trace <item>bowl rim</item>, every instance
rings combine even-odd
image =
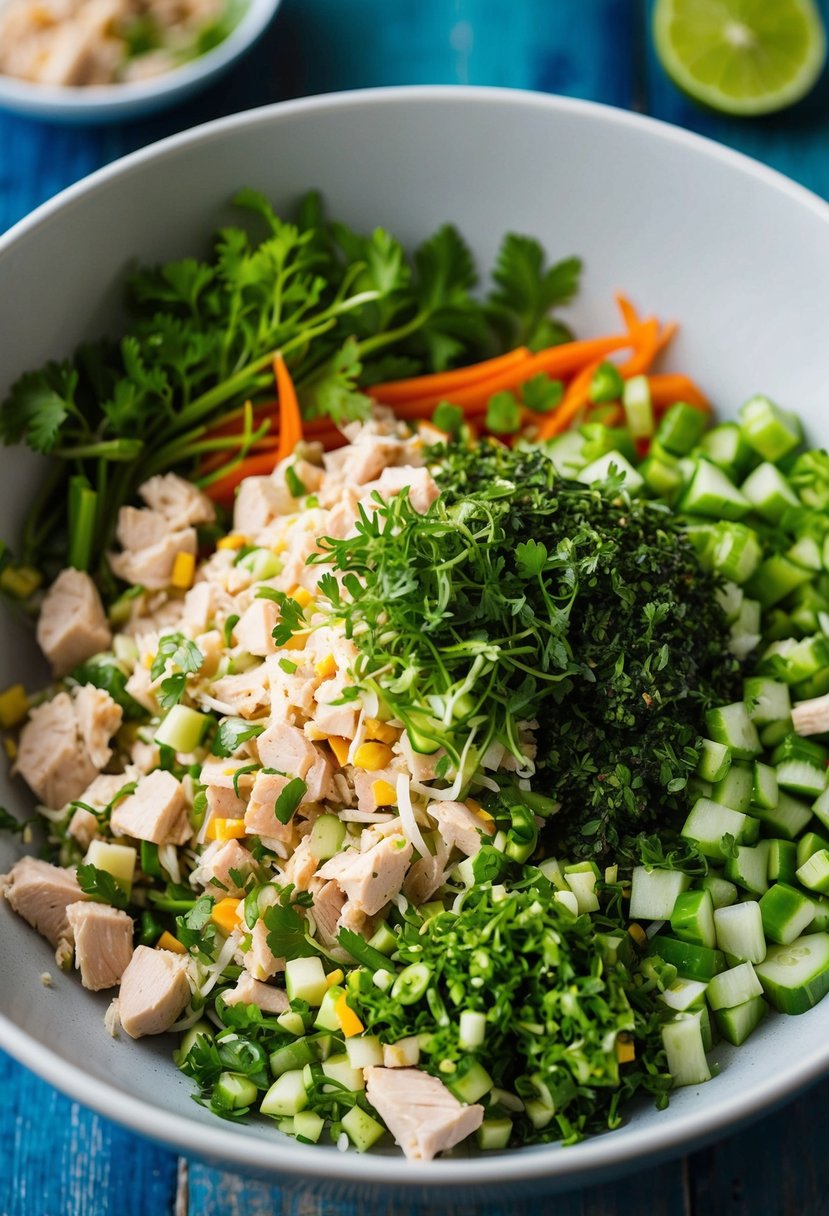
[[[439,1190],[463,1185],[467,1190],[507,1183],[547,1183],[560,1189],[640,1168],[648,1162],[678,1155],[735,1130],[790,1099],[829,1072],[829,1038],[823,1049],[785,1072],[770,1071],[753,1089],[748,1103],[742,1090],[723,1097],[715,1109],[689,1110],[666,1120],[665,1126],[652,1129],[645,1144],[639,1144],[620,1133],[599,1135],[563,1150],[559,1144],[460,1159],[444,1159],[401,1169],[401,1158],[394,1156],[327,1152],[279,1136],[272,1141],[234,1134],[231,1151],[227,1125],[191,1122],[86,1074],[82,1068],[27,1035],[24,1030],[0,1011],[0,1047],[53,1086],[113,1121],[195,1158],[210,1159],[276,1176],[389,1186],[398,1191],[406,1189]],[[649,133],[653,138],[692,149],[762,182],[829,223],[829,204],[813,192],[749,156],[667,122],[605,104],[526,90],[487,86],[407,85],[344,91],[281,102],[214,120],[143,147],[101,168],[60,192],[0,235],[0,266],[12,246],[114,177],[139,171],[145,162],[174,155],[185,145],[208,143],[242,127],[268,125],[299,114],[330,109],[424,105],[473,106],[482,102],[581,116]]]
[[[244,14],[230,34],[212,49],[188,62],[145,80],[79,87],[40,84],[0,73],[0,104],[31,115],[78,117],[105,113],[115,115],[123,111],[139,111],[146,105],[156,106],[224,70],[250,47],[262,34],[280,6],[282,0],[248,0]]]

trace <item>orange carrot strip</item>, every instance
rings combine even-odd
[[[429,374],[377,384],[366,390],[368,395],[378,402],[389,405],[415,400],[425,396],[439,394],[443,397],[457,390],[468,386],[523,362],[532,355],[527,347],[518,347],[497,357],[448,371]]]
[[[627,333],[567,343],[548,348],[530,356],[522,362],[498,374],[452,393],[448,400],[461,407],[485,405],[489,398],[498,391],[515,390],[535,375],[544,373],[553,378],[565,378],[580,370],[584,365],[608,353],[631,345],[631,335]],[[402,418],[428,418],[441,401],[447,399],[444,394],[431,394],[407,403],[394,411]]]
[[[691,377],[676,373],[649,375],[649,380],[652,403],[655,409],[664,409],[679,401],[685,402],[705,411],[710,411],[710,403]]]
[[[279,444],[276,455],[276,464],[291,455],[297,444],[303,439],[303,424],[298,399],[294,385],[281,352],[278,351],[273,364],[279,398]]]
[[[232,500],[234,492],[240,483],[247,477],[272,473],[275,466],[275,455],[273,451],[267,451],[247,457],[225,475],[204,488],[204,492],[212,501],[221,502]]]
[[[624,378],[628,378],[647,372],[659,351],[660,331],[659,323],[654,317],[640,324],[636,338],[636,348],[631,356],[620,366],[619,370]]]
[[[639,328],[641,321],[638,312],[628,297],[622,293],[616,293],[615,297],[618,308],[623,321],[630,332]]]

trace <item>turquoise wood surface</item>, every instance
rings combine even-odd
[[[703,133],[757,157],[829,198],[829,77],[809,99],[783,115],[752,122],[734,121],[698,110],[673,88],[654,58],[647,33],[648,4],[634,0],[323,0],[285,0],[276,20],[258,48],[219,85],[184,106],[145,122],[100,129],[65,128],[0,114],[0,232],[63,187],[129,150],[220,115],[290,97],[341,89],[404,83],[482,84],[537,89],[638,109]],[[398,1216],[402,1207],[316,1199],[301,1190],[286,1192],[177,1157],[71,1102],[0,1053],[0,1216],[266,1216]],[[488,1206],[489,1216],[521,1216],[548,1210],[560,1216],[789,1216],[822,1216],[829,1211],[829,1085],[828,1081],[755,1126],[689,1157],[607,1185],[528,1205]],[[473,1210],[436,1204],[430,1213],[457,1216]]]

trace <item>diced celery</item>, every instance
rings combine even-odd
[[[789,722],[791,715],[791,701],[788,686],[784,683],[764,677],[750,677],[744,681],[743,692],[750,719],[759,727],[781,720]]]
[[[764,808],[754,804],[751,812],[753,817],[760,821],[767,835],[793,840],[801,833],[812,818],[812,811],[807,805],[783,791],[779,791],[777,805],[772,808]]]
[[[779,839],[771,839],[767,841],[769,846],[768,861],[768,877],[771,882],[782,882],[790,884],[796,882],[797,856],[796,844],[792,841]]]
[[[750,473],[741,486],[741,491],[751,504],[754,510],[765,519],[774,524],[778,523],[789,506],[798,506],[800,502],[786,479],[774,465],[765,461]]]
[[[662,1037],[667,1059],[668,1070],[676,1086],[695,1085],[709,1080],[711,1075],[706,1057],[701,1028],[701,1013],[697,1012],[679,1014],[675,1020],[664,1025],[662,1029]]]
[[[714,907],[710,892],[703,890],[685,891],[678,895],[670,917],[671,931],[679,939],[712,948],[717,947],[713,915]]]
[[[715,465],[701,458],[697,463],[695,472],[680,502],[679,507],[681,511],[693,515],[709,516],[716,519],[737,520],[743,517],[750,509],[750,505],[726,474]]]
[[[756,598],[765,609],[776,605],[798,587],[810,580],[813,576],[811,571],[793,562],[781,554],[772,554],[761,563],[746,585],[746,591],[752,598]]]
[[[501,1150],[508,1146],[513,1127],[513,1122],[510,1118],[506,1117],[484,1119],[476,1133],[476,1140],[479,1148],[484,1151]]]
[[[705,994],[708,986],[706,982],[678,978],[660,994],[660,998],[664,1003],[677,1012],[682,1012],[700,1006],[704,1001]]]
[[[382,1044],[377,1036],[369,1035],[353,1035],[345,1041],[346,1054],[352,1068],[358,1069],[373,1066],[382,1066],[384,1058]]]
[[[306,1064],[314,1062],[319,1059],[319,1053],[314,1040],[309,1038],[300,1038],[295,1041],[275,1050],[270,1054],[269,1061],[270,1069],[275,1078],[287,1072],[301,1070]]]
[[[315,1112],[308,1110],[298,1111],[293,1118],[293,1133],[297,1138],[314,1143],[318,1142],[324,1127],[324,1119]]]
[[[725,960],[721,951],[663,935],[658,934],[650,942],[650,953],[654,954],[676,967],[679,975],[686,978],[708,981],[719,972],[725,969]]]
[[[751,796],[751,803],[766,809],[772,809],[777,805],[779,798],[779,789],[776,771],[773,767],[755,760],[753,772],[753,780]]]
[[[700,756],[696,771],[697,775],[704,781],[713,783],[722,780],[726,775],[731,765],[731,753],[725,745],[708,739],[703,739],[701,747]]]
[[[351,1092],[361,1092],[365,1087],[365,1081],[362,1069],[352,1067],[349,1058],[344,1052],[328,1057],[321,1065],[324,1075],[328,1078],[339,1083]]]
[[[632,377],[625,382],[622,401],[630,434],[635,439],[649,438],[654,433],[654,422],[649,380],[645,374]]]
[[[778,786],[791,793],[803,795],[810,799],[816,798],[826,789],[826,767],[815,765],[807,761],[792,759],[778,764],[776,771]]]
[[[736,703],[715,708],[706,712],[705,719],[709,737],[728,746],[733,758],[749,760],[754,759],[762,749],[756,727],[749,717],[745,704],[741,701]]]
[[[825,894],[829,893],[829,850],[821,849],[810,856],[796,871],[796,877],[800,884],[809,890]]]
[[[740,585],[746,583],[759,566],[763,555],[762,547],[754,530],[743,524],[735,522],[722,522],[715,525],[714,540],[710,555],[711,565],[725,577]]]
[[[727,422],[718,425],[705,433],[700,442],[700,449],[711,462],[737,478],[743,477],[749,468],[756,460],[755,454],[743,435],[741,429],[736,423]]]
[[[711,1010],[731,1008],[755,997],[762,996],[763,990],[751,962],[745,961],[714,976],[708,985],[707,1000]]]
[[[475,1061],[462,1077],[457,1078],[453,1075],[447,1082],[448,1087],[457,1098],[463,1102],[470,1104],[477,1102],[493,1088],[493,1081],[489,1074],[479,1062]]]
[[[743,840],[749,816],[721,805],[707,798],[700,798],[694,804],[680,832],[684,838],[694,841],[702,852],[708,857],[722,860],[725,855],[722,846],[723,837],[728,834],[736,840]]]
[[[767,461],[776,462],[799,445],[802,440],[802,428],[796,415],[782,409],[765,396],[757,395],[743,404],[738,415],[742,432],[750,446]]]
[[[754,895],[760,895],[768,889],[768,841],[763,841],[754,847],[742,845],[736,846],[734,855],[725,857],[723,869],[726,877]]]
[[[812,831],[802,834],[797,843],[797,861],[798,867],[802,866],[811,856],[824,849],[829,849],[829,839],[822,835]]]
[[[747,812],[751,804],[754,780],[754,771],[752,766],[743,762],[736,762],[731,765],[728,771],[722,779],[714,783],[711,796],[714,801],[735,810],[742,812]]]
[[[629,915],[632,920],[666,920],[671,918],[678,896],[690,885],[690,878],[678,870],[650,869],[640,865],[634,868],[632,876]]]
[[[706,417],[702,411],[684,402],[677,402],[670,406],[660,421],[656,434],[657,441],[672,454],[679,456],[687,455],[701,439],[706,426]]]
[[[708,891],[711,896],[714,909],[730,906],[736,902],[738,894],[735,884],[715,874],[708,874],[701,881],[702,888]]]

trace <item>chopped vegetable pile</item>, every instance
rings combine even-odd
[[[19,684],[0,694],[8,754],[38,803],[33,820],[0,812],[0,825],[29,841],[45,826],[42,856],[22,856],[0,883],[6,902],[42,935],[88,990],[118,990],[105,1020],[113,1035],[182,1034],[174,1057],[204,1105],[231,1121],[259,1114],[305,1144],[325,1139],[363,1151],[392,1138],[410,1159],[427,1160],[472,1139],[484,1150],[580,1138],[621,1125],[634,1094],[664,1107],[673,1088],[706,1082],[722,1065],[721,1043],[741,1045],[770,1011],[801,1015],[829,992],[829,455],[806,448],[798,418],[761,395],[744,402],[735,421],[713,424],[707,398],[688,376],[651,370],[673,332],[620,298],[621,332],[577,341],[549,312],[577,287],[576,259],[549,268],[538,242],[511,234],[503,241],[488,296],[472,296],[477,272],[458,232],[447,226],[409,258],[385,231],[366,238],[326,220],[315,195],[287,223],[257,194],[239,196],[268,228],[258,244],[237,228],[219,233],[213,257],[133,273],[131,331],[20,378],[0,411],[2,437],[56,457],[16,552],[5,550],[0,589],[32,618],[54,681],[31,695]]]

